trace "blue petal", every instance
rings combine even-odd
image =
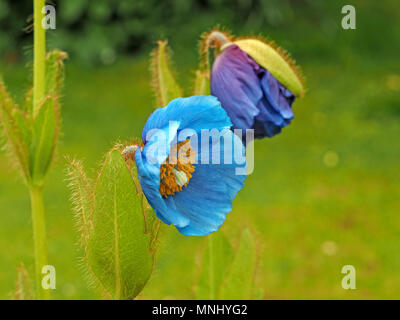
[[[157,129],[168,126],[171,121],[175,121],[179,123],[179,129],[190,128],[199,133],[203,129],[220,129],[232,127],[232,124],[227,114],[216,97],[210,96],[192,96],[187,98],[178,98],[171,101],[166,107],[160,108],[153,112],[147,121],[142,132],[142,139],[146,144],[146,136],[150,130]]]
[[[190,220],[189,225],[177,229],[183,234],[191,236],[202,236],[218,230],[224,221],[226,216],[232,209],[232,202],[238,191],[244,187],[245,174],[238,174],[237,169],[245,167],[245,164],[239,164],[233,160],[232,163],[224,163],[224,153],[227,148],[229,152],[238,152],[244,158],[244,148],[240,139],[230,131],[228,131],[232,139],[232,143],[226,145],[223,143],[220,144],[220,164],[213,164],[211,160],[211,153],[209,164],[196,164],[194,173],[188,184],[183,190],[168,198],[167,206],[172,205],[180,211],[184,216]],[[207,142],[201,149],[213,148]]]
[[[145,153],[138,148],[135,154],[135,160],[137,167],[138,174],[141,187],[145,195],[147,200],[154,210],[157,216],[165,223],[169,225],[171,223],[177,226],[183,227],[189,224],[189,220],[185,217],[175,208],[167,205],[159,192],[160,182],[160,164],[152,164],[147,162]],[[146,146],[142,149],[145,150]]]
[[[243,187],[245,177],[243,169],[242,175],[237,175],[237,169],[245,167],[243,143],[229,129],[232,125],[226,112],[215,97],[205,96],[196,96],[188,98],[179,98],[172,101],[167,107],[158,109],[149,118],[142,133],[144,144],[143,150],[138,149],[135,154],[136,161],[140,183],[145,196],[159,218],[167,224],[174,224],[181,233],[188,235],[204,235],[217,230],[223,222],[227,213],[232,210],[232,202],[238,191]],[[181,191],[165,199],[160,195],[160,167],[169,154],[171,144],[175,144],[182,131],[189,128],[200,134],[205,128],[214,132],[223,131],[224,143],[227,136],[229,143],[220,145],[220,156],[221,164],[212,164],[212,148],[220,144],[220,140],[206,139],[201,139],[201,135],[190,136],[198,139],[197,158],[201,158],[203,151],[208,150],[210,164],[196,164],[194,173],[187,186]],[[225,158],[224,150],[236,160],[234,152],[240,155],[239,163],[224,163]]]
[[[261,137],[266,136],[271,137],[280,132],[282,128],[288,125],[294,117],[291,106],[294,101],[294,95],[282,85],[269,72],[261,68],[258,72],[262,89],[263,89],[264,95],[263,99],[259,103],[260,112],[255,121],[256,137]]]
[[[146,162],[153,164],[158,164],[159,166],[165,161],[169,154],[171,144],[176,138],[179,125],[179,122],[174,121],[169,123],[166,127],[155,128],[148,131],[146,136],[145,145],[143,149],[143,155]]]
[[[263,70],[261,81],[261,84],[265,97],[273,108],[278,112],[279,112],[284,119],[292,119],[294,115],[291,106],[294,100],[292,98],[289,104],[288,98],[294,97],[294,95],[288,90],[283,87],[275,77],[273,77],[269,71]]]

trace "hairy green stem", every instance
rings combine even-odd
[[[43,199],[43,187],[30,187],[31,210],[32,212],[33,234],[35,251],[35,274],[37,293],[37,298],[40,300],[46,300],[50,299],[50,294],[49,290],[43,289],[41,284],[42,280],[42,270],[43,266],[47,265],[46,229],[45,228],[45,217]]]
[[[43,300],[50,299],[50,292],[42,288],[41,282],[42,278],[42,274],[41,272],[44,265],[47,265],[47,254],[46,239],[45,218],[43,200],[43,190],[42,186],[30,186],[30,193],[32,216],[33,233],[35,252],[35,275],[37,291],[37,299]],[[42,9],[45,5],[45,0],[33,0],[34,10],[34,63],[33,70],[34,74],[33,87],[33,116],[35,116],[39,110],[40,104],[45,94],[45,63],[46,53],[45,30],[41,25],[43,17]]]
[[[46,51],[45,30],[42,26],[42,20],[44,16],[42,10],[45,5],[45,0],[34,0],[34,64],[33,69],[34,75],[33,86],[33,115],[36,115],[40,105],[41,100],[44,98],[45,92],[45,65]]]

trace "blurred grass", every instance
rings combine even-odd
[[[256,283],[265,289],[264,298],[313,298],[332,299],[365,298],[393,299],[400,295],[400,178],[399,165],[400,151],[398,139],[400,135],[400,62],[389,46],[395,46],[400,23],[391,25],[391,34],[384,33],[387,26],[381,25],[382,37],[386,36],[387,46],[367,47],[360,42],[375,21],[383,21],[382,15],[358,16],[357,31],[344,31],[334,28],[341,45],[334,46],[322,27],[321,34],[310,24],[303,28],[300,36],[296,31],[306,23],[301,20],[292,23],[292,32],[271,30],[271,36],[297,58],[307,77],[308,95],[294,104],[295,119],[278,137],[255,142],[255,170],[234,202],[234,207],[222,229],[233,239],[237,239],[243,225],[248,225],[255,232],[260,250],[260,263]],[[148,63],[146,55],[119,60],[112,66],[86,70],[72,60],[67,63],[66,88],[63,100],[63,137],[58,160],[49,177],[45,193],[50,263],[57,269],[57,289],[53,296],[58,299],[85,298],[99,298],[87,285],[80,271],[75,243],[76,237],[64,174],[65,162],[62,156],[67,155],[83,158],[86,168],[95,168],[103,155],[117,139],[126,140],[140,135],[141,129],[155,104],[149,86]],[[27,192],[10,168],[9,162],[1,155],[0,160],[0,292],[0,298],[9,298],[16,280],[16,267],[22,260],[33,273],[33,253],[30,212]],[[194,298],[193,289],[198,271],[198,261],[205,239],[182,236],[169,227],[161,247],[154,275],[140,298]],[[197,64],[192,43],[175,45],[175,59],[181,82],[190,88],[191,75]],[[29,85],[28,71],[21,65],[1,65],[0,71],[15,97]],[[341,289],[342,265],[353,264],[357,271],[357,290]],[[374,29],[374,37],[381,34]]]

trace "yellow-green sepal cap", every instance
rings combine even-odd
[[[285,52],[271,43],[268,43],[255,38],[247,38],[243,39],[239,39],[232,42],[237,45],[238,45],[240,49],[244,51],[262,67],[270,72],[273,76],[290,90],[296,97],[303,97],[305,93],[305,88],[301,74],[298,68],[295,64]]]

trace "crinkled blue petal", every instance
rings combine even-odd
[[[260,82],[264,95],[258,104],[260,112],[255,119],[254,130],[255,128],[255,137],[262,137],[266,136],[271,137],[281,132],[281,129],[289,124],[294,116],[291,106],[294,101],[294,96],[290,91],[280,84],[278,80],[272,76],[270,72],[262,68],[260,68],[257,72],[260,79]]]
[[[224,221],[227,215],[232,209],[232,202],[238,191],[242,189],[244,185],[246,166],[244,155],[244,148],[240,138],[233,134],[231,130],[226,130],[223,135],[225,137],[219,141],[215,140],[211,143],[204,141],[199,149],[202,153],[208,150],[207,154],[209,158],[208,164],[199,163],[195,166],[195,170],[187,186],[181,191],[168,198],[167,206],[173,204],[184,216],[190,220],[187,226],[177,228],[181,233],[190,236],[201,236],[217,231]],[[216,160],[211,151],[215,147],[219,147],[219,163],[212,163]],[[228,138],[228,143],[223,139]],[[198,158],[202,157],[201,153]]]
[[[160,165],[150,164],[146,161],[145,156],[138,148],[135,154],[135,160],[137,167],[139,180],[142,190],[145,195],[147,200],[159,218],[166,224],[173,224],[178,227],[184,227],[189,224],[190,220],[186,217],[178,210],[175,207],[168,205],[162,197],[159,191],[160,181]]]
[[[175,121],[171,121],[167,126],[154,129],[148,131],[147,133],[145,145],[143,149],[143,154],[146,162],[153,164],[158,164],[159,166],[165,161],[169,154],[170,150],[171,143],[176,140],[177,135],[179,126],[179,122]]]
[[[258,113],[257,102],[262,99],[263,93],[260,86],[258,77],[254,70],[254,66],[250,63],[246,54],[237,45],[231,45],[220,54],[215,61],[212,68],[211,79],[211,94],[217,97],[221,103],[222,107],[226,110],[235,128],[244,130],[253,128],[254,120]]]
[[[192,129],[198,133],[203,129],[211,129],[215,128],[219,129],[228,128],[232,126],[230,119],[226,113],[221,107],[221,105],[217,98],[212,96],[199,95],[186,98],[178,98],[173,100],[165,107],[156,109],[149,118],[146,123],[142,132],[142,139],[145,144],[146,142],[146,137],[151,129],[157,129],[168,126],[170,122],[179,122],[179,130],[186,128]]]
[[[225,158],[224,150],[239,153],[238,160],[244,160],[244,147],[240,140],[229,129],[232,125],[227,114],[220,104],[217,98],[209,96],[196,96],[188,98],[179,98],[174,100],[166,107],[157,109],[148,120],[143,130],[142,135],[144,145],[143,150],[138,149],[135,154],[135,159],[137,166],[140,183],[145,196],[159,218],[166,224],[174,224],[181,233],[188,235],[204,235],[217,230],[224,220],[227,213],[231,211],[232,201],[238,191],[242,188],[245,176],[242,168],[242,175],[237,175],[237,168],[245,167],[246,162],[223,164]],[[199,134],[203,129],[222,131],[231,138],[230,143],[220,148],[222,164],[212,164],[212,159],[210,158],[210,164],[196,164],[194,173],[187,186],[181,191],[165,199],[160,195],[160,166],[168,157],[171,145],[186,138],[178,139],[179,133],[187,128]],[[200,133],[198,139],[197,157],[201,157],[201,149],[210,148],[209,153],[210,157],[212,148],[206,140],[202,141]],[[210,139],[214,146],[220,142]]]

